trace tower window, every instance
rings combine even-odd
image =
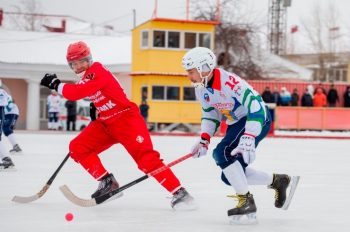
[[[171,48],[179,48],[180,46],[180,32],[168,32],[168,47]]]
[[[199,33],[199,46],[202,47],[210,48],[210,34],[208,33]]]
[[[186,32],[185,35],[185,47],[186,49],[190,49],[196,47],[196,35],[198,34],[194,33]]]
[[[165,47],[165,31],[154,31],[153,36],[153,46],[156,47]]]
[[[149,36],[149,32],[147,31],[142,31],[141,46],[143,48],[147,48],[148,46]]]

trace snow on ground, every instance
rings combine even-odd
[[[237,204],[226,194],[234,194],[233,190],[219,181],[220,171],[216,166],[210,155],[199,159],[189,159],[172,168],[184,185],[195,198],[200,207],[197,211],[187,212],[174,212],[170,206],[170,195],[152,179],[148,179],[124,191],[124,197],[92,208],[81,208],[67,201],[57,188],[65,183],[79,196],[86,198],[96,189],[97,183],[77,164],[71,160],[67,162],[47,193],[40,199],[29,204],[19,204],[11,202],[13,195],[28,196],[37,193],[44,185],[67,153],[69,141],[77,134],[60,132],[54,133],[46,132],[16,134],[25,153],[21,156],[12,156],[18,170],[14,172],[0,172],[0,218],[1,232],[26,231],[47,232],[70,231],[98,232],[109,231],[139,231],[146,232],[162,231],[201,232],[224,231],[257,231],[261,232],[282,231],[290,232],[299,231],[348,231],[350,224],[346,211],[350,205],[350,171],[349,140],[297,139],[268,138],[259,145],[257,157],[253,167],[270,172],[288,173],[301,176],[301,181],[288,212],[273,207],[274,193],[265,186],[253,186],[250,190],[254,195],[258,209],[259,225],[239,226],[229,224],[226,212]],[[143,175],[123,148],[118,144],[102,154],[101,158],[107,169],[113,173],[121,184],[125,184]],[[152,136],[155,146],[161,153],[167,163],[187,153],[196,139],[196,137]],[[65,221],[64,217],[67,212],[75,214],[72,222]],[[220,138],[212,140],[211,149],[218,143]],[[8,148],[10,147],[4,136],[3,141]]]
[[[299,130],[301,131],[293,130],[275,130],[274,133],[275,135],[282,136],[303,136],[322,137],[339,137],[350,138],[350,131],[329,131],[325,130],[321,131],[311,130]]]

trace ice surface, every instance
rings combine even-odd
[[[78,195],[87,199],[98,185],[80,166],[70,159],[63,168],[49,190],[40,200],[27,204],[19,204],[10,201],[14,195],[27,196],[37,193],[44,185],[66,155],[69,142],[77,133],[51,132],[24,132],[16,134],[24,152],[23,156],[12,156],[18,172],[0,172],[0,232],[34,231],[38,232],[73,231],[89,232],[118,231],[124,232],[129,231],[168,231],[190,232],[237,231],[282,232],[299,231],[347,231],[350,226],[347,211],[350,205],[350,167],[349,140],[295,139],[265,139],[259,146],[256,160],[252,167],[270,172],[285,172],[302,177],[288,212],[273,207],[274,192],[264,186],[253,186],[250,190],[254,195],[258,209],[257,213],[259,224],[250,226],[240,226],[230,225],[225,212],[237,204],[225,195],[234,193],[232,189],[221,182],[220,172],[210,155],[199,159],[189,159],[172,168],[184,185],[195,198],[200,207],[197,211],[187,212],[176,212],[171,209],[169,195],[154,179],[148,179],[126,190],[123,197],[93,208],[82,208],[74,205],[65,199],[58,189],[60,185],[66,184]],[[138,169],[131,158],[121,146],[117,144],[100,156],[107,169],[115,175],[120,184],[125,184],[143,175]],[[167,163],[187,153],[197,137],[185,137],[153,136],[154,145],[161,153]],[[68,211],[74,214],[74,219],[70,222],[65,221],[65,215]],[[210,145],[212,150],[218,142],[220,138],[215,138]],[[9,148],[8,140],[3,135],[3,143]]]

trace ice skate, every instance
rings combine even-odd
[[[284,205],[286,198],[286,191],[288,187],[290,182],[290,178],[288,175],[282,174],[273,174],[273,181],[271,185],[269,186],[268,187],[275,190],[275,207],[280,208]]]
[[[15,171],[15,166],[10,157],[5,157],[2,160],[1,164],[0,162],[0,171]]]
[[[114,177],[113,174],[109,174],[101,179],[99,183],[99,185],[97,189],[91,196],[91,198],[95,198],[100,196],[105,195],[114,190],[119,188],[119,184],[118,183]],[[124,194],[121,192],[115,195],[111,198],[108,200],[112,200],[120,197]]]
[[[175,192],[172,198],[171,203],[171,207],[175,210],[194,210],[198,208],[197,204],[195,202],[193,197],[187,192],[185,188],[181,187],[180,189]]]
[[[253,196],[253,195],[248,192],[247,194],[243,195],[233,195],[227,196],[234,198],[238,200],[238,203],[236,207],[232,209],[228,210],[227,214],[230,219],[230,223],[233,224],[237,224],[241,225],[248,224],[255,224],[257,223],[256,212],[257,210]]]
[[[295,176],[291,177],[285,174],[274,174],[273,176],[273,180],[272,184],[268,187],[275,190],[275,207],[280,208],[287,210],[293,197],[295,191],[300,178],[299,176]],[[290,186],[290,188],[288,196],[287,195],[287,190]]]
[[[20,145],[16,144],[12,147],[14,148],[12,149],[8,152],[12,155],[21,155],[22,153],[22,149],[18,146]]]

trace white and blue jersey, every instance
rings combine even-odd
[[[5,107],[7,105],[9,96],[8,94],[4,89],[0,88],[0,106]]]
[[[4,90],[5,89],[0,88],[0,139],[1,141],[1,136],[3,128],[4,118],[4,109],[6,106],[8,101],[7,101],[9,97],[8,93]]]
[[[5,115],[11,114],[18,115],[19,115],[19,110],[18,106],[14,103],[12,98],[9,94],[8,96],[7,100],[7,104],[4,109],[5,111]]]
[[[222,170],[237,160],[241,163],[243,168],[247,166],[240,156],[232,156],[231,151],[238,146],[240,138],[243,134],[248,134],[255,137],[256,146],[265,137],[269,130],[271,122],[269,113],[260,95],[244,80],[238,76],[221,69],[214,69],[213,75],[206,88],[196,88],[196,95],[201,104],[202,108],[201,136],[207,139],[213,136],[219,127],[222,120],[225,119],[228,126],[225,136],[213,151],[213,157],[216,163]],[[227,185],[229,183],[223,174],[222,179]]]
[[[6,102],[6,106],[4,106],[4,116],[3,127],[3,131],[6,136],[8,136],[13,133],[19,114],[19,110],[18,107],[13,101],[12,97],[8,94],[7,95]]]
[[[197,98],[200,102],[202,107],[202,113],[201,132],[209,135],[210,137],[214,135],[218,128],[224,115],[227,125],[232,125],[236,123],[242,118],[246,117],[245,129],[245,133],[252,135],[256,137],[262,132],[262,128],[267,118],[267,114],[265,104],[260,96],[245,80],[234,74],[221,69],[214,69],[214,75],[210,82],[209,86],[206,88],[196,88],[195,90]]]

